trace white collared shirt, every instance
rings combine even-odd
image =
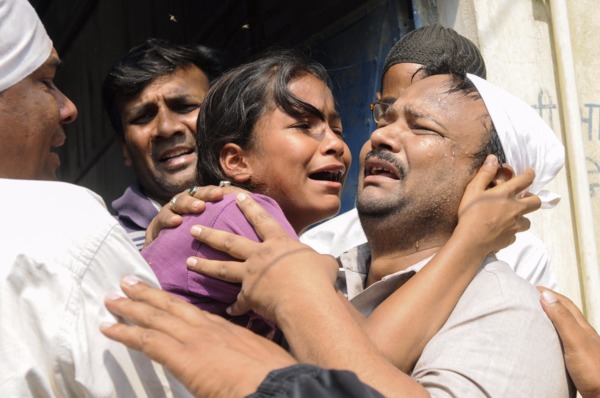
[[[107,211],[101,198],[86,189],[65,183],[0,179],[0,208],[2,212],[0,231],[0,320],[0,395],[5,397],[156,397],[191,396],[175,379],[141,353],[110,340],[99,332],[100,322],[116,322],[116,318],[106,310],[103,301],[106,294],[119,291],[120,279],[126,275],[133,275],[157,287],[156,278],[120,225]]]

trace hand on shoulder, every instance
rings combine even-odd
[[[542,307],[554,325],[562,341],[564,349],[565,361],[568,371],[577,389],[583,398],[600,398],[600,336],[585,318],[583,314],[569,298],[543,287],[537,287],[541,294]]]

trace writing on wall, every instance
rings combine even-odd
[[[599,162],[591,157],[587,156],[586,159],[588,174],[589,178],[590,194],[592,198],[596,197],[600,197],[600,162]]]
[[[600,198],[600,104],[592,103],[586,103],[582,105],[581,114],[582,132],[586,148],[586,161],[589,183],[589,191],[592,198]],[[537,110],[539,115],[547,122],[550,127],[554,129],[554,116],[558,117],[558,105],[554,100],[549,91],[545,89],[542,89],[538,92],[537,101],[532,107]],[[590,145],[597,146],[598,150],[588,150]]]
[[[600,198],[600,104],[588,103],[584,103],[582,111],[582,117],[581,119],[584,138],[590,146],[595,142],[599,149],[595,151],[586,150],[586,163],[588,172],[589,186],[590,194],[592,198]]]
[[[587,139],[590,141],[596,141],[600,142],[600,104],[592,104],[588,103],[583,105],[582,116],[581,120],[582,122],[583,131],[587,133]]]
[[[537,103],[533,105],[533,108],[538,110],[539,115],[545,120],[552,129],[554,129],[554,120],[553,116],[558,107],[554,102],[552,97],[548,90],[541,89],[538,94]]]

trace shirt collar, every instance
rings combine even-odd
[[[337,286],[360,312],[367,315],[391,293],[401,286],[417,272],[421,270],[431,259],[433,255],[407,268],[386,276],[365,289],[365,283],[370,265],[371,257],[370,249],[367,243],[349,250],[343,254],[337,259],[340,265]]]

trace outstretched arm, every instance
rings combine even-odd
[[[541,293],[541,303],[544,310],[554,325],[562,341],[567,369],[577,389],[583,398],[600,398],[600,337],[596,331],[589,323],[574,303],[565,296],[543,287],[538,287]]]
[[[220,317],[203,311],[171,294],[158,289],[154,289],[131,277],[126,277],[121,284],[123,291],[130,299],[110,295],[105,302],[108,309],[115,314],[136,324],[132,326],[124,324],[103,325],[100,330],[109,338],[121,342],[134,349],[142,351],[152,359],[163,364],[197,397],[236,397],[245,396],[255,391],[261,382],[271,371],[292,365],[297,362],[279,346],[259,336]]]
[[[311,365],[299,364],[277,345],[245,329],[204,312],[164,291],[150,287],[130,276],[123,279],[123,290],[129,298],[124,298],[112,295],[106,298],[106,306],[118,315],[137,325],[114,324],[100,326],[105,335],[130,347],[145,352],[153,359],[165,365],[196,397],[234,397],[249,396],[253,398],[284,396],[291,398],[333,398],[337,397],[352,398],[382,398],[379,393],[363,383],[351,372],[339,370],[327,370]]]
[[[273,219],[249,197],[244,195],[238,198],[238,204],[265,242],[253,242],[239,236],[208,228],[201,228],[195,236],[202,241],[237,258],[248,258],[243,264],[233,261],[221,261],[194,259],[197,269],[208,275],[234,282],[242,282],[242,288],[237,300],[230,309],[232,314],[241,314],[251,309],[264,317],[277,323],[285,335],[294,355],[298,360],[333,369],[347,369],[356,373],[360,379],[387,396],[419,397],[428,395],[423,387],[391,364],[380,354],[338,297],[334,282],[337,272],[337,264],[333,257],[321,255],[308,247],[292,239],[277,222]]]

